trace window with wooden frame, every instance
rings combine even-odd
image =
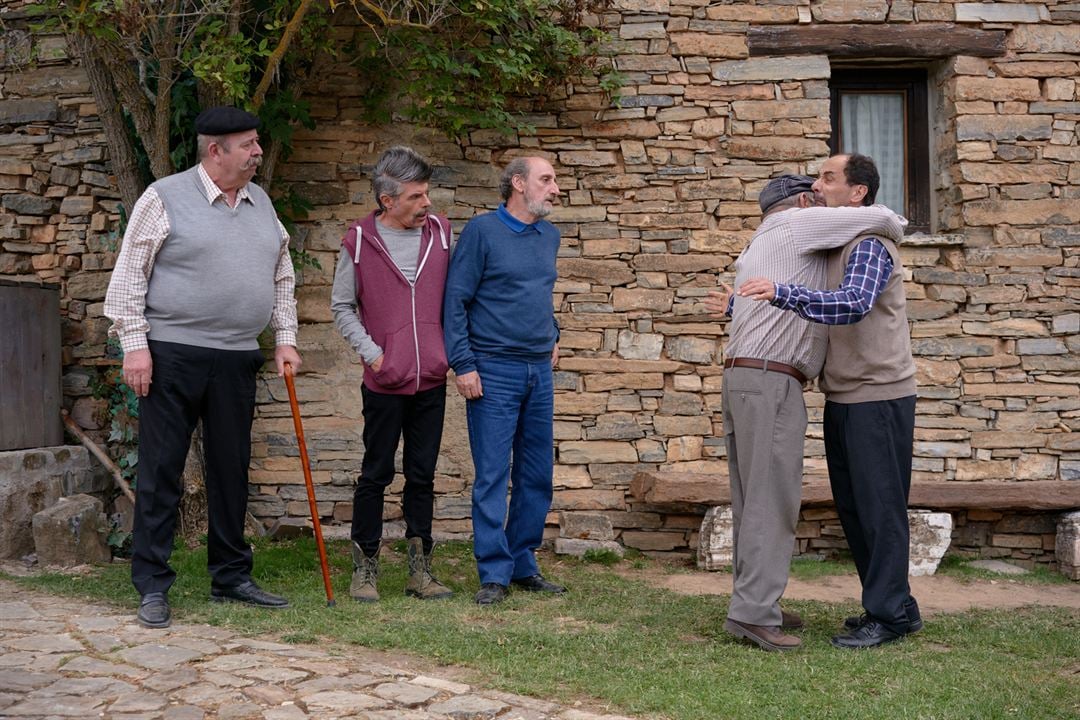
[[[834,69],[830,81],[832,134],[829,143],[831,153],[862,153],[874,159],[881,176],[881,185],[876,200],[909,219],[908,232],[930,232],[930,178],[927,88],[927,75],[924,69],[881,69],[865,67]]]

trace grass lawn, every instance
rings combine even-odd
[[[420,602],[402,595],[407,571],[402,546],[383,550],[382,602],[363,606],[347,598],[351,564],[346,543],[329,543],[337,606],[327,609],[313,539],[277,543],[257,542],[255,575],[265,588],[287,594],[294,607],[275,613],[240,606],[209,604],[205,548],[176,551],[173,562],[180,575],[170,594],[176,621],[216,624],[244,634],[267,634],[288,642],[316,643],[346,651],[349,644],[411,652],[423,658],[470,669],[474,683],[563,702],[585,697],[627,714],[693,720],[708,718],[1080,718],[1080,613],[1057,608],[967,612],[930,618],[924,631],[904,641],[870,651],[840,651],[827,644],[844,615],[857,613],[855,605],[786,601],[807,620],[802,650],[785,654],[766,653],[731,640],[722,629],[727,598],[679,596],[635,578],[635,567],[652,562],[641,558],[614,567],[571,559],[544,558],[544,573],[571,588],[565,597],[541,597],[517,591],[502,605],[482,609],[471,602],[478,585],[469,544],[439,545],[435,555],[435,574],[459,592],[451,601]],[[123,564],[90,576],[45,575],[19,580],[50,591],[115,602],[135,612],[136,597]],[[794,572],[801,577],[846,570],[845,564],[796,562]]]

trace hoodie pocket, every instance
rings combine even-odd
[[[440,323],[422,322],[417,325],[421,363],[421,378],[425,380],[445,380],[449,367],[448,361],[445,350],[443,329]]]
[[[383,361],[378,372],[373,371],[374,378],[379,385],[387,389],[396,389],[416,380],[416,355],[413,335],[411,326],[406,325],[387,337],[383,346]]]

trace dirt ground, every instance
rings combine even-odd
[[[912,594],[917,598],[922,614],[959,612],[975,608],[1015,608],[1030,605],[1056,606],[1080,610],[1080,583],[1054,585],[1048,584],[1028,584],[1008,578],[989,580],[960,580],[944,576],[911,577]],[[784,595],[787,599],[832,602],[851,602],[858,604],[860,596],[860,584],[856,575],[834,575],[807,580],[791,579]],[[731,573],[699,572],[668,574],[660,569],[646,571],[656,585],[679,593],[695,595],[730,594],[732,587]]]

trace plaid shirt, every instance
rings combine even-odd
[[[869,238],[860,242],[850,256],[839,288],[834,291],[812,290],[800,285],[776,283],[775,297],[770,304],[781,309],[794,311],[806,320],[828,325],[844,325],[856,323],[871,311],[874,303],[883,290],[893,270],[893,261],[883,244],[874,238]]]
[[[144,316],[146,295],[155,259],[171,230],[163,202],[154,187],[149,187],[135,204],[113,272],[104,305],[104,314],[114,322],[108,333],[118,338],[125,353],[146,348],[149,325]],[[295,276],[288,248],[289,236],[283,225],[278,221],[283,244],[274,275],[275,300],[270,322],[276,344],[296,346],[298,325],[295,300]],[[213,182],[200,163],[198,174],[204,185],[210,206],[219,201],[227,203],[227,195]],[[246,185],[236,192],[236,202],[252,202]]]

